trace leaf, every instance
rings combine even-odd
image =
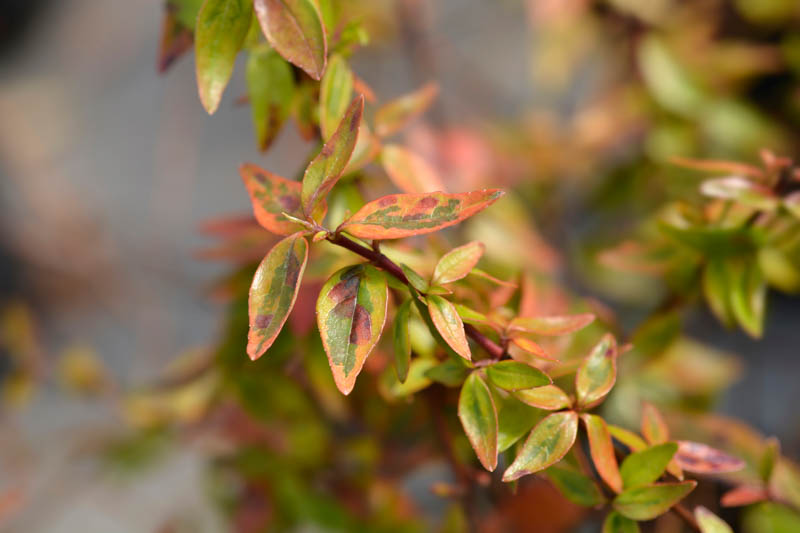
[[[409,322],[411,307],[411,299],[404,301],[397,310],[394,323],[393,332],[395,363],[395,368],[398,380],[402,383],[405,382],[408,372],[411,356],[411,351],[408,322]]]
[[[734,507],[750,505],[756,503],[769,499],[769,493],[765,488],[758,486],[752,486],[742,485],[734,488],[722,495],[719,503],[724,507]]]
[[[773,211],[779,206],[779,200],[769,188],[738,176],[729,176],[722,178],[717,178],[704,181],[701,185],[700,189],[703,194],[710,197],[733,200],[741,204],[765,211]]]
[[[504,194],[500,189],[487,189],[468,193],[454,194],[437,193],[389,195],[368,203],[343,224],[340,229],[362,239],[394,239],[429,233],[454,225],[488,207]]]
[[[618,426],[608,425],[609,431],[613,437],[629,448],[632,452],[645,450],[648,445],[644,440],[634,433]]]
[[[375,115],[375,123],[376,133],[382,137],[388,136],[400,130],[414,118],[426,111],[438,94],[438,85],[434,83],[429,83],[416,91],[391,101],[379,108]]]
[[[490,386],[493,400],[496,408],[498,420],[498,451],[503,452],[508,449],[531,430],[534,425],[542,418],[536,409],[521,402],[510,394]]]
[[[616,458],[610,434],[605,422],[600,416],[588,414],[584,414],[580,416],[584,423],[587,432],[592,460],[600,476],[613,491],[618,493],[622,491],[623,484]]]
[[[480,242],[476,241],[471,242],[450,251],[440,258],[434,270],[432,281],[433,284],[444,284],[451,283],[466,277],[479,261],[485,250],[485,246]]]
[[[297,218],[302,218],[300,199],[301,186],[299,182],[291,181],[271,173],[253,164],[248,163],[240,166],[239,171],[250,196],[253,207],[255,217],[261,226],[274,233],[282,235],[289,235],[302,230],[303,226],[287,219],[283,216],[284,212]]]
[[[471,353],[464,329],[463,323],[455,308],[452,303],[438,295],[429,295],[427,298],[429,314],[431,319],[437,330],[447,344],[459,355],[467,360],[471,360]]]
[[[766,446],[758,465],[759,475],[763,481],[768,482],[771,478],[777,461],[780,457],[780,441],[775,437],[771,437],[765,440]]]
[[[478,458],[486,470],[492,471],[496,468],[498,451],[497,444],[497,412],[488,386],[477,372],[473,372],[467,378],[460,392],[458,407],[458,416],[470,443],[475,451]]]
[[[497,323],[485,315],[465,306],[461,304],[454,304],[459,315],[465,323],[482,326],[487,326],[496,330],[499,329]]]
[[[649,403],[645,402],[642,409],[641,431],[647,442],[651,445],[665,443],[669,438],[669,430],[661,414],[656,407]]]
[[[346,111],[353,89],[353,75],[345,59],[340,54],[333,54],[330,58],[320,85],[319,110],[319,119],[323,140],[329,140],[336,130]]]
[[[679,447],[673,442],[668,442],[650,447],[630,454],[624,459],[620,468],[623,484],[626,489],[651,484],[660,478]]]
[[[486,369],[487,376],[496,386],[509,391],[514,391],[539,387],[550,384],[552,382],[548,375],[536,368],[521,362],[506,360],[489,365]]]
[[[537,472],[549,467],[562,459],[572,446],[576,438],[578,423],[578,415],[572,411],[552,413],[544,419],[534,428],[514,461],[503,474],[503,481],[507,482],[515,480],[523,476]]]
[[[249,326],[247,352],[252,360],[258,359],[272,344],[282,328],[295,302],[299,286],[308,259],[308,243],[299,231],[285,238],[277,243],[264,258],[255,273],[249,293]]]
[[[366,263],[340,269],[324,284],[317,302],[317,321],[323,343],[336,384],[340,391],[346,395],[350,393],[367,357],[379,340],[385,322],[388,296],[388,287],[384,274]]]
[[[435,364],[435,360],[426,358],[415,358],[410,364],[406,380],[403,382],[398,381],[392,371],[388,369],[384,377],[388,382],[388,386],[382,391],[391,399],[396,399],[410,396],[430,386],[431,380],[427,377],[427,373]]]
[[[558,359],[552,356],[547,352],[537,343],[529,339],[522,337],[515,337],[511,339],[511,343],[526,352],[541,358],[552,361],[558,361]]]
[[[800,191],[795,191],[785,196],[782,201],[783,207],[791,214],[796,218],[800,219]]]
[[[706,508],[702,506],[697,506],[694,511],[695,518],[702,533],[733,533],[733,531],[729,525]]]
[[[724,260],[712,258],[707,262],[703,270],[702,287],[704,296],[709,307],[712,312],[723,325],[730,327],[735,323],[730,301],[728,273]]]
[[[614,509],[628,518],[639,521],[650,520],[666,512],[694,489],[697,483],[693,481],[685,481],[678,483],[665,483],[628,489],[617,496],[613,502]]]
[[[180,24],[174,10],[169,5],[166,10],[163,18],[161,35],[159,47],[157,67],[159,74],[166,72],[179,57],[192,48],[193,40],[193,35],[191,30]]]
[[[752,260],[732,260],[728,262],[730,287],[729,285],[731,307],[735,318],[744,331],[755,338],[760,338],[763,332],[763,327],[767,287],[764,276],[757,262]]]
[[[308,216],[312,216],[319,222],[321,221],[320,208],[324,204],[326,197],[341,176],[353,152],[357,138],[363,111],[364,103],[364,96],[358,96],[352,102],[346,111],[333,136],[326,142],[321,151],[309,164],[304,175],[301,192],[301,199],[304,213]]]
[[[469,367],[462,363],[463,359],[459,358],[450,358],[431,368],[426,372],[426,376],[433,381],[437,382],[449,387],[454,387],[462,384],[470,371]]]
[[[733,174],[737,174],[757,178],[763,177],[763,172],[758,168],[754,166],[731,161],[717,160],[704,160],[681,157],[671,157],[670,162],[678,166],[710,173]]]
[[[592,507],[604,503],[605,499],[600,490],[591,478],[582,473],[572,469],[563,467],[556,465],[547,469],[545,473],[548,478],[564,497],[575,504],[588,507]]]
[[[701,474],[716,474],[732,472],[743,469],[746,465],[744,461],[719,450],[698,442],[686,441],[677,441],[677,452],[674,457],[677,463],[683,470]]]
[[[582,329],[594,321],[596,315],[589,313],[572,315],[556,316],[526,317],[519,317],[512,320],[509,329],[511,331],[519,331],[527,333],[548,336],[557,336],[569,334]]]
[[[292,103],[294,88],[294,79],[290,66],[277,54],[264,46],[251,50],[248,59],[246,73],[249,99],[251,107],[252,119],[259,148],[263,151],[267,149],[279,132],[290,112]]]
[[[325,69],[327,52],[327,42],[325,29],[321,17],[314,0],[254,0],[255,12],[263,32],[269,42],[276,51],[288,61],[302,69],[316,80],[320,80]]]
[[[602,533],[640,533],[640,529],[638,523],[612,510],[607,516],[603,524]]]
[[[423,294],[427,293],[429,291],[430,287],[427,281],[421,276],[412,269],[405,264],[401,263],[400,265],[401,269],[406,277],[411,286],[418,291]]]
[[[253,10],[249,0],[205,0],[198,15],[195,32],[195,44],[196,74],[200,99],[207,112],[212,115],[217,109],[223,93],[232,75],[236,57],[243,44],[250,27]]]
[[[616,380],[616,368],[617,348],[615,338],[611,335],[606,333],[583,361],[576,374],[576,389],[578,404],[585,409],[593,406],[600,402],[610,392]]]
[[[517,391],[513,395],[523,402],[534,407],[547,410],[560,410],[571,406],[571,400],[567,394],[561,389],[555,385],[547,385],[545,386]]]
[[[423,193],[445,191],[443,183],[439,175],[434,169],[424,158],[402,146],[390,143],[382,148],[380,158],[383,167],[393,184],[405,193]]]

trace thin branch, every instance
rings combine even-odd
[[[671,510],[677,515],[694,531],[698,533],[702,533],[702,531],[691,512],[679,503],[674,505]]]

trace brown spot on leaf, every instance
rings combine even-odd
[[[419,200],[415,206],[415,209],[423,209],[428,210],[433,208],[438,205],[438,201],[436,198],[428,196],[423,198]]]
[[[256,316],[254,323],[255,327],[262,329],[267,328],[274,318],[274,314],[260,314]]]
[[[285,285],[291,287],[295,287],[297,283],[301,268],[301,264],[299,260],[293,252],[288,258],[288,263],[286,269],[286,274]]]
[[[392,196],[386,196],[379,199],[378,202],[379,207],[385,207],[396,204],[397,202],[397,198]]]
[[[359,345],[369,342],[371,335],[371,320],[368,311],[362,306],[357,304],[354,311],[350,337],[350,342],[354,344]]]
[[[336,304],[348,299],[355,298],[357,293],[358,286],[360,281],[356,271],[353,269],[343,274],[342,280],[333,287],[328,294],[328,297]]]
[[[259,182],[263,184],[267,184],[267,177],[262,171],[258,171],[253,173],[253,177]]]
[[[283,195],[278,198],[281,205],[287,213],[291,213],[295,211],[299,208],[300,202],[299,198],[293,195]]]

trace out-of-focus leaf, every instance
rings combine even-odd
[[[535,356],[541,358],[552,361],[557,361],[557,359],[551,355],[537,343],[529,339],[522,337],[513,337],[510,342],[522,350]]]
[[[756,339],[762,336],[765,310],[766,290],[767,292],[766,282],[757,261],[732,260],[728,262],[730,286],[730,297],[733,314],[744,331]]]
[[[448,359],[432,367],[426,372],[426,376],[432,380],[449,387],[459,386],[463,383],[470,371],[470,368],[464,364],[462,359],[448,358]]]
[[[647,485],[659,479],[663,474],[667,466],[672,459],[678,447],[677,443],[669,442],[650,447],[630,454],[624,459],[620,468],[623,484],[626,489]]]
[[[767,500],[770,497],[765,487],[757,486],[740,485],[723,494],[720,500],[720,504],[724,507],[736,507],[749,505]]]
[[[598,343],[584,360],[576,373],[576,389],[578,404],[584,409],[596,405],[610,392],[616,380],[616,368],[617,348],[615,338],[607,333]]]
[[[545,474],[548,478],[564,497],[575,504],[588,507],[592,507],[604,503],[605,499],[600,490],[591,478],[582,473],[572,469],[558,465],[554,465],[546,470]]]
[[[381,151],[380,160],[384,169],[394,185],[406,193],[423,193],[445,191],[443,183],[437,172],[424,158],[400,145],[394,144],[384,145]]]
[[[640,529],[638,523],[612,510],[607,516],[603,524],[602,533],[639,533]]]
[[[81,394],[95,394],[101,391],[110,384],[107,370],[95,351],[91,347],[78,345],[68,348],[61,356],[59,362],[59,378],[66,389]]]
[[[498,362],[488,366],[486,370],[487,375],[493,384],[503,389],[510,391],[515,391],[537,387],[541,387],[551,383],[550,378],[542,371],[529,365],[515,361],[506,360]]]
[[[674,164],[682,167],[709,173],[741,175],[756,178],[763,178],[764,174],[762,170],[754,166],[732,161],[716,160],[705,160],[680,157],[674,157],[669,160]]]
[[[285,238],[276,244],[263,260],[256,271],[249,293],[249,327],[247,352],[251,359],[256,360],[270,347],[282,328],[294,304],[308,257],[308,244],[302,233],[298,232]]]
[[[466,434],[482,465],[489,471],[493,471],[497,464],[497,456],[498,452],[497,441],[498,430],[497,413],[489,388],[477,372],[473,372],[467,378],[461,390],[458,407],[458,416]]]
[[[471,360],[471,353],[464,329],[463,322],[452,303],[438,295],[428,295],[427,300],[430,317],[438,332],[449,346],[459,355],[467,360]]]
[[[644,440],[634,433],[618,426],[608,425],[609,431],[613,437],[629,448],[632,452],[641,451],[647,448],[647,444]]]
[[[228,83],[233,72],[236,57],[242,46],[250,26],[253,12],[252,3],[248,0],[205,0],[198,15],[195,32],[195,45],[196,71],[199,94],[202,103],[208,114],[213,114],[217,109],[224,90]]]
[[[702,285],[703,291],[706,301],[714,315],[719,319],[722,324],[729,327],[734,324],[734,317],[730,302],[730,287],[728,279],[728,271],[724,260],[712,258],[705,266],[703,270]]]
[[[302,225],[291,221],[282,215],[286,213],[298,219],[303,216],[301,209],[300,198],[301,183],[291,181],[260,168],[253,164],[247,163],[240,166],[239,171],[252,202],[255,217],[262,226],[271,232],[282,235],[290,235],[303,229]]]
[[[747,510],[745,515],[742,521],[743,525],[742,530],[745,533],[793,533],[800,530],[800,514],[789,507],[770,502],[763,502]]]
[[[772,476],[776,464],[780,456],[780,443],[778,439],[774,437],[771,437],[766,440],[766,444],[764,452],[759,462],[759,475],[763,481],[768,482]]]
[[[429,83],[416,91],[386,103],[376,112],[375,119],[376,132],[379,136],[384,137],[391,135],[401,129],[413,119],[426,111],[438,94],[438,86],[434,83]]]
[[[167,10],[174,11],[177,22],[182,26],[193,31],[197,20],[198,14],[203,3],[203,0],[167,0]]]
[[[254,0],[254,8],[262,30],[272,47],[287,60],[305,71],[315,80],[320,80],[325,69],[327,53],[327,37],[317,5],[314,0]]]
[[[785,208],[796,218],[800,219],[800,191],[796,191],[784,197],[782,203]]]
[[[686,471],[702,474],[717,474],[737,471],[743,469],[746,465],[744,461],[738,458],[704,444],[690,441],[677,441],[678,448],[675,456],[675,460],[682,469]]]
[[[193,42],[193,35],[191,29],[180,24],[175,13],[172,9],[167,8],[163,18],[161,36],[159,48],[157,67],[159,73],[165,73],[173,63],[186,52],[191,49]]]
[[[622,491],[623,484],[613,447],[610,434],[605,422],[600,416],[588,414],[584,414],[580,416],[586,428],[590,446],[590,454],[595,467],[603,480],[613,491],[618,493]]]
[[[730,176],[728,177],[711,179],[704,181],[701,185],[701,192],[707,196],[735,201],[741,204],[765,211],[774,211],[778,206],[779,200],[769,188],[759,184],[754,183],[744,178],[737,176]]]
[[[589,324],[594,321],[595,316],[589,313],[571,315],[531,317],[520,317],[513,319],[509,327],[509,331],[518,331],[533,334],[549,336],[557,336],[569,334],[584,328]]]
[[[487,326],[497,330],[499,326],[494,321],[485,315],[465,306],[461,304],[454,304],[459,315],[465,323],[481,326]]]
[[[363,96],[358,96],[352,102],[346,111],[335,132],[325,144],[320,152],[309,164],[304,175],[301,191],[301,199],[304,213],[309,216],[313,216],[317,221],[321,221],[320,207],[325,205],[325,198],[341,176],[353,152],[357,138],[362,116],[364,103]]]
[[[496,408],[498,420],[498,451],[503,452],[511,447],[521,438],[528,433],[535,424],[542,418],[536,409],[517,400],[513,395],[490,386],[493,399]]]
[[[397,378],[394,372],[387,368],[383,378],[386,378],[382,392],[390,399],[394,399],[403,398],[414,394],[430,386],[431,382],[426,373],[435,366],[435,360],[424,358],[415,358],[410,364],[406,380],[401,383]]]
[[[409,331],[409,320],[411,309],[411,300],[409,299],[402,303],[398,308],[395,317],[393,332],[395,363],[395,368],[398,379],[401,383],[405,382],[408,372],[411,355],[411,349]]]
[[[509,482],[526,475],[535,473],[549,467],[562,459],[571,448],[577,435],[578,415],[572,411],[565,411],[551,414],[541,421],[532,431],[513,463],[508,467],[503,476],[503,481]]]
[[[323,287],[317,302],[317,322],[335,381],[340,391],[346,395],[350,393],[367,357],[379,340],[385,322],[388,296],[388,287],[385,276],[371,265],[361,264],[344,268],[333,274]]]
[[[413,288],[423,294],[428,292],[430,287],[426,279],[421,276],[415,271],[406,265],[401,263],[401,268],[406,277]]]
[[[367,204],[345,222],[340,229],[362,239],[395,239],[434,232],[456,224],[486,208],[502,196],[503,192],[497,189],[488,189],[460,194],[429,193],[421,194],[401,194],[385,196]]]
[[[759,248],[758,255],[758,264],[764,275],[768,284],[785,293],[796,293],[800,292],[800,265],[795,262],[790,253],[786,253],[782,250],[775,247],[767,247]]]
[[[697,483],[693,481],[685,481],[678,483],[665,483],[628,489],[617,496],[613,502],[614,509],[626,517],[639,521],[650,520],[666,512],[694,489]]]
[[[350,102],[353,89],[353,75],[345,59],[340,54],[333,54],[330,58],[320,85],[319,110],[319,118],[322,134],[325,141],[329,140],[336,130],[344,115]]]
[[[637,48],[638,52],[638,63],[646,83],[656,101],[667,109],[685,116],[692,116],[702,111],[702,107],[706,101],[706,97],[675,57],[671,50],[667,46],[664,40],[654,35],[650,35],[641,42]]]
[[[568,395],[558,387],[554,385],[547,385],[545,386],[516,391],[513,395],[526,404],[542,409],[549,410],[560,410],[571,406],[571,401]]]
[[[267,149],[279,132],[291,109],[294,87],[294,80],[290,66],[277,54],[263,45],[250,51],[246,70],[249,97],[253,123],[259,148],[263,151]]]
[[[697,506],[694,511],[694,515],[698,525],[702,533],[734,533],[730,526],[706,508],[702,506]]]
[[[483,244],[477,241],[474,241],[453,249],[440,258],[435,268],[432,281],[433,284],[444,284],[451,283],[466,277],[478,262],[483,254],[485,249]]]
[[[669,438],[669,430],[661,414],[655,406],[645,401],[642,408],[641,431],[647,442],[651,445],[665,443]]]

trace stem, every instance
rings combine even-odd
[[[691,512],[682,505],[679,503],[674,505],[671,510],[677,515],[694,531],[698,533],[702,533],[702,530],[700,528]]]
[[[357,243],[347,238],[340,234],[330,234],[327,239],[331,243],[347,249],[367,259],[377,267],[387,272],[404,284],[410,287],[410,283],[400,267],[381,252],[377,250],[368,248]],[[505,351],[502,347],[491,339],[487,337],[470,324],[465,324],[464,328],[466,335],[487,352],[493,359],[499,359],[504,355]]]

